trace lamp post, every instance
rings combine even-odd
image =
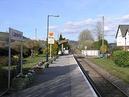
[[[48,39],[49,27],[49,18],[52,17],[59,17],[59,15],[48,15],[47,18],[47,47],[46,58],[46,62],[48,62]]]

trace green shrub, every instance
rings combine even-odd
[[[2,49],[0,46],[0,56],[8,56],[8,48],[3,47]]]
[[[8,66],[8,56],[0,56],[0,65],[4,66]],[[11,62],[12,64],[10,65],[17,65],[18,63],[18,57],[16,56],[12,56],[11,58]]]
[[[24,46],[23,49],[23,57],[25,58],[31,55],[31,52],[29,48],[28,50],[28,48]]]
[[[11,59],[11,65],[17,65],[19,61],[19,57],[16,55],[14,56],[12,56]]]
[[[108,50],[108,46],[106,45],[102,45],[100,48],[101,53],[106,53]]]
[[[31,73],[27,73],[27,75],[26,75],[29,79],[29,84],[31,84],[34,80],[34,75]]]
[[[45,68],[49,68],[49,63],[45,63]]]
[[[15,89],[20,90],[26,88],[29,82],[29,78],[25,77],[26,78],[20,78],[22,77],[18,78],[14,78],[12,82],[12,87]]]
[[[20,74],[16,77],[14,79],[13,77],[12,84],[12,88],[17,89],[15,90],[20,90],[26,88],[29,84],[29,78],[24,75]]]
[[[3,66],[8,65],[8,57],[4,56],[0,56],[0,65]]]
[[[123,67],[125,67],[129,66],[129,52],[127,51],[122,51],[118,50],[120,51],[114,51],[113,54],[113,59],[116,65]]]

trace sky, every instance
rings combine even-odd
[[[107,39],[109,43],[114,42],[115,42],[115,35],[119,24],[129,24],[129,0],[0,0],[0,31],[8,31],[9,26],[10,27],[16,29],[23,32],[25,36],[29,38],[34,39],[36,38],[35,31],[36,28],[37,30],[37,39],[45,40],[47,36],[47,16],[50,15],[58,15],[61,17],[52,17],[48,18],[50,19],[49,23],[50,27],[49,26],[50,31],[56,33],[54,34],[56,39],[58,38],[60,33],[66,38],[70,40],[78,40],[79,33],[84,30],[88,29],[92,31],[94,36],[96,36],[95,31],[96,23],[99,22],[97,21],[102,22],[102,16],[104,16],[104,30],[105,28],[104,34],[105,39]]]

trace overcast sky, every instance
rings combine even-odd
[[[24,36],[31,38],[35,38],[35,28],[37,28],[37,38],[40,39],[46,39],[46,33],[47,15],[60,15],[60,17],[58,18],[51,17],[50,20],[50,31],[51,31],[55,32],[55,36],[58,37],[61,32],[66,38],[73,40],[78,40],[78,36],[81,31],[86,29],[90,29],[93,30],[97,21],[102,21],[102,16],[106,17],[105,18],[105,38],[110,42],[114,42],[115,40],[115,35],[119,24],[129,24],[129,0],[0,0],[0,31],[8,31],[8,27],[11,27],[21,31],[24,32]]]

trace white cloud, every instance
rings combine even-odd
[[[124,23],[125,23],[129,22],[129,15],[126,15],[121,17],[117,20],[119,20]]]
[[[62,25],[56,26],[52,26],[50,27],[52,31],[53,30],[59,32],[65,33],[68,34],[75,33],[73,34],[78,33],[80,33],[80,31],[90,28],[95,24],[96,20],[89,18],[89,19],[78,21],[73,22],[75,21],[69,21],[65,23]]]
[[[59,26],[50,26],[50,29],[55,29]]]
[[[74,35],[72,34],[78,34],[82,31],[86,29],[89,29],[93,31],[94,32],[96,32],[92,30],[94,29],[97,22],[98,21],[102,22],[102,19],[100,18],[92,19],[94,18],[88,18],[88,19],[77,21],[69,21],[61,25],[55,26],[51,26],[50,29],[56,32],[61,33]],[[115,35],[119,24],[129,24],[129,15],[124,15],[124,16],[112,18],[108,17],[105,17],[104,26],[105,34],[108,40],[109,35],[110,37],[111,35],[112,39],[115,39]]]

